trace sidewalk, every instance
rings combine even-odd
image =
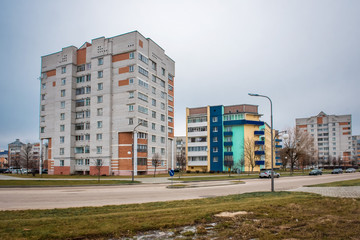
[[[348,198],[360,198],[360,186],[351,186],[349,187],[302,187],[295,189],[289,190],[287,191],[307,192],[312,193],[319,194],[323,196],[333,197]]]

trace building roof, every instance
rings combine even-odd
[[[19,139],[15,139],[17,140],[7,145],[12,146],[14,146],[12,147],[19,146],[20,147],[26,144],[22,143]]]

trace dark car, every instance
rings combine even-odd
[[[310,173],[309,171],[309,175],[322,175],[322,171],[319,169],[313,169]]]
[[[48,174],[48,169],[43,169],[42,172],[42,174]]]
[[[330,173],[333,174],[342,174],[343,172],[344,171],[340,168],[336,169],[332,169],[334,170]]]

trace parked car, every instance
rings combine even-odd
[[[336,169],[332,169],[334,170],[330,173],[333,174],[342,174],[343,172],[344,171],[340,168]]]
[[[356,169],[354,168],[348,168],[348,170],[347,168],[345,172],[348,173],[355,173],[356,171]]]
[[[259,177],[260,178],[271,178],[271,170],[268,170],[260,172]],[[280,174],[275,172],[274,170],[274,179],[275,177],[278,178],[280,177]]]
[[[48,174],[48,169],[42,169],[42,174]]]
[[[308,173],[310,174],[308,175],[322,175],[322,171],[319,169],[314,169]]]

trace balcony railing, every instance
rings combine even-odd
[[[265,151],[259,150],[260,151],[255,151],[255,155],[264,155],[265,153]]]
[[[279,162],[275,162],[277,163],[274,165],[279,166],[281,166],[283,164]]]
[[[265,165],[265,161],[255,161],[255,164],[258,165]]]
[[[258,131],[254,131],[254,135],[264,135],[264,131],[262,130]]]
[[[263,141],[255,141],[255,145],[264,145],[266,143]]]
[[[231,131],[225,131],[224,134],[224,136],[232,136],[233,134],[233,132]]]
[[[232,140],[231,142],[224,142],[224,146],[232,146],[233,144]]]

